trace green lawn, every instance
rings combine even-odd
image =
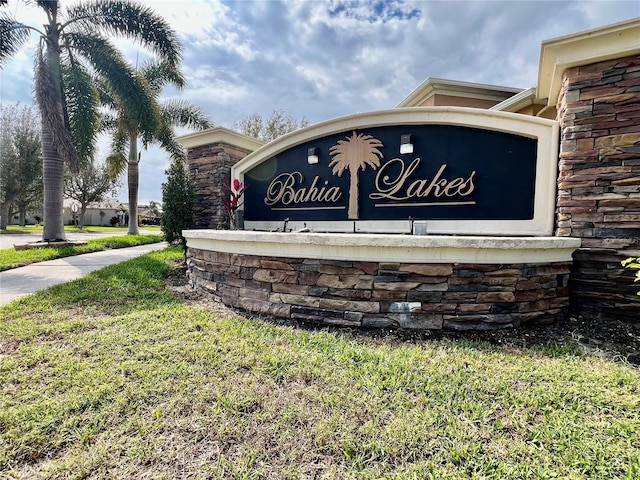
[[[381,479],[636,479],[640,477],[640,372],[629,364],[585,355],[578,346],[529,349],[503,348],[477,342],[449,340],[410,342],[352,334],[344,330],[302,330],[245,318],[213,306],[181,302],[166,288],[163,280],[183,254],[179,248],[171,248],[93,273],[84,278],[20,300],[0,309],[0,478],[42,478]]]
[[[66,225],[64,228],[66,232],[83,233],[99,233],[97,232],[106,233],[119,233],[117,232],[126,233],[129,227],[94,226],[86,226],[82,229],[79,229],[73,226]],[[42,225],[27,225],[23,227],[16,225],[8,225],[6,230],[0,230],[0,234],[20,234],[41,233],[43,229]],[[139,227],[139,229],[147,231],[161,231],[161,227],[152,225],[144,225]]]
[[[109,249],[122,248],[152,243],[156,243],[162,241],[163,237],[161,234],[152,234],[148,235],[127,235],[95,239],[87,241],[86,245],[30,249],[31,250],[0,249],[0,271],[6,270],[38,262]]]

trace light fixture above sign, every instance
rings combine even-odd
[[[451,234],[537,235],[547,236],[554,232],[555,204],[545,204],[543,198],[554,198],[557,184],[557,155],[554,150],[555,121],[502,112],[426,107],[357,115],[310,127],[279,139],[247,156],[232,168],[233,175],[251,186],[244,194],[244,228],[260,230],[281,229],[284,217],[318,231],[351,232],[355,229],[364,233],[383,232],[406,233],[408,216],[427,223],[428,235]],[[518,175],[514,175],[513,163],[517,162]]]
[[[308,159],[308,164],[317,164],[319,161],[319,149],[316,147],[310,147],[312,148],[308,148],[308,154],[307,161]]]
[[[401,135],[400,154],[410,154],[414,152],[414,134],[404,134],[406,135]]]

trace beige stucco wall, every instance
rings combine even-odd
[[[487,109],[499,103],[498,101],[481,99],[476,98],[436,94],[428,99],[422,106],[453,106],[477,108]]]

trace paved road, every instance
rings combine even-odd
[[[60,283],[64,283],[81,277],[93,271],[134,258],[149,252],[162,249],[167,246],[166,242],[157,243],[91,253],[42,262],[32,264],[18,268],[0,272],[0,305],[4,305],[14,300]],[[40,237],[33,235],[26,241],[37,241]],[[1,235],[0,237],[19,237],[11,235]],[[82,234],[86,235],[101,235],[99,234]]]

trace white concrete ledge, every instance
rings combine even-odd
[[[581,245],[580,239],[569,237],[519,237],[403,235],[323,233],[291,233],[227,230],[185,230],[182,235],[187,239],[187,247],[226,253],[266,256],[354,261],[413,263],[476,263],[480,264],[547,263],[571,261],[573,252]]]

